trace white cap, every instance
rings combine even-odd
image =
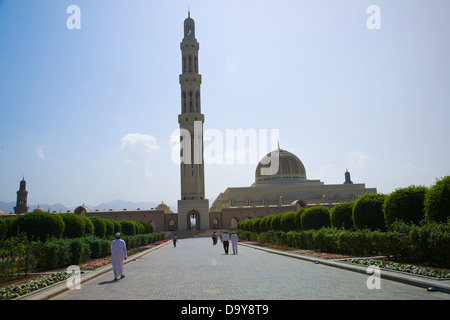
[[[120,233],[118,231],[115,235],[116,237],[120,237]]]

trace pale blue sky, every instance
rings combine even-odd
[[[2,0],[0,4],[0,201],[13,201],[23,174],[28,182],[29,204],[63,202],[67,207],[85,203],[94,205],[115,199],[164,202],[174,206],[180,195],[179,166],[171,161],[170,136],[178,127],[177,117],[180,112],[180,87],[177,79],[181,71],[180,45],[188,6],[196,23],[196,36],[200,44],[199,64],[202,77],[202,111],[205,115],[204,130],[217,129],[225,135],[225,129],[279,129],[281,148],[297,155],[305,165],[308,178],[319,179],[328,184],[343,182],[346,167],[351,172],[353,181],[376,187],[381,194],[412,184],[429,186],[439,177],[450,174],[450,25],[448,0],[417,1],[305,0],[150,1],[146,0]],[[206,196],[211,199],[230,186],[248,186],[253,183],[256,164],[248,163],[244,165],[206,165]],[[81,8],[81,30],[68,30],[66,8],[73,3]],[[381,30],[369,30],[366,25],[369,5],[378,5],[381,11]]]

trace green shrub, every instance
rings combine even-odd
[[[436,181],[435,185],[431,186],[427,193],[425,197],[425,218],[430,221],[443,222],[445,223],[450,216],[450,176],[448,176]]]
[[[132,221],[124,220],[120,220],[119,222],[121,226],[122,234],[125,235],[135,235],[136,233],[136,226]]]
[[[68,238],[76,238],[83,237],[85,232],[85,223],[83,219],[79,216],[73,213],[62,213],[64,214],[60,214],[60,216],[63,220],[65,224],[64,232],[63,233],[63,237]]]
[[[79,216],[83,219],[85,226],[85,231],[84,236],[86,237],[95,235],[94,234],[94,225],[90,219],[89,217],[81,216]]]
[[[367,228],[373,230],[385,230],[385,223],[383,209],[384,201],[386,196],[383,194],[365,194],[356,200],[352,213],[353,221],[356,228],[361,229],[365,229]]]
[[[7,232],[5,236],[5,238],[9,238],[14,236],[17,235],[17,229],[13,230],[13,222],[18,218],[16,217],[8,217],[7,219],[3,219],[7,226]]]
[[[65,227],[64,221],[59,214],[55,214],[44,212],[31,212],[22,215],[16,218],[13,223],[12,228],[15,232],[26,233],[28,238],[36,240],[41,239],[39,240],[44,241],[48,238],[61,238]]]
[[[424,218],[424,204],[425,196],[427,192],[427,188],[423,186],[415,186],[413,185],[406,188],[401,188],[396,190],[386,197],[384,205],[384,212],[385,222],[387,226],[391,225],[395,221],[402,221],[406,223],[414,223],[416,224]]]
[[[280,226],[282,231],[287,232],[295,230],[297,230],[297,225],[296,221],[298,218],[298,212],[286,212],[281,215]]]
[[[352,212],[354,204],[354,202],[347,202],[343,203],[339,203],[337,204],[331,209],[330,214],[331,226],[337,228],[353,229],[353,223]]]
[[[90,248],[90,258],[93,259],[101,258],[102,256],[102,246],[101,239],[98,239],[100,238],[93,236],[89,236],[91,237],[87,237],[83,238],[83,242],[88,244]]]
[[[7,224],[2,217],[1,219],[0,217],[0,239],[4,239],[6,237],[7,231]]]
[[[279,213],[277,214],[271,215],[271,225],[270,230],[281,230],[281,219],[282,215]]]
[[[328,208],[320,206],[316,206],[307,209],[302,213],[301,218],[302,229],[305,230],[313,229],[317,230],[323,227],[331,227],[330,216],[330,211]]]
[[[71,257],[71,245],[70,241],[59,239],[53,238],[46,241],[39,246],[38,264],[41,268],[48,269],[54,269],[62,267],[69,265]]]
[[[109,238],[114,237],[114,236],[116,232],[113,230],[115,230],[115,226],[113,220],[109,219],[103,219],[104,222],[106,227],[105,237]]]
[[[89,218],[93,224],[94,226],[94,234],[95,236],[100,238],[104,238],[106,233],[106,225],[103,218],[94,216]]]

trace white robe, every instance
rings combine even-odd
[[[111,242],[111,261],[114,273],[114,278],[117,279],[122,275],[123,275],[123,269],[124,261],[127,257],[127,251],[125,241],[124,241],[120,239],[117,239]]]
[[[233,253],[237,253],[238,242],[238,238],[237,234],[232,234],[231,237]]]

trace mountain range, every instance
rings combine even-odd
[[[135,210],[139,208],[143,210],[157,207],[161,203],[151,202],[135,202],[120,200],[113,200],[113,201],[102,203],[95,206],[87,204],[85,205],[93,211],[96,210],[100,211],[119,210],[127,209],[128,210]],[[39,207],[45,211],[54,212],[65,212],[69,211],[73,212],[78,206],[71,207],[67,207],[60,203],[50,205],[48,204],[28,204],[30,212]],[[4,202],[0,201],[0,209],[8,213],[14,212],[14,207],[16,206],[16,202]],[[167,204],[173,212],[177,212],[175,205]]]

